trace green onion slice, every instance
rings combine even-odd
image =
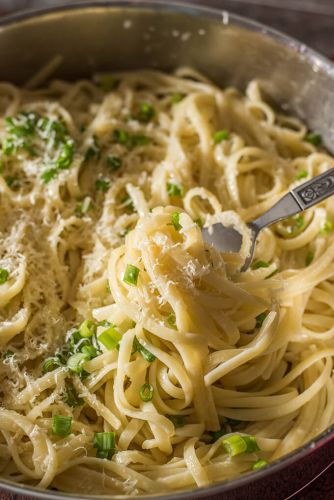
[[[232,457],[238,455],[242,453],[253,453],[260,450],[257,444],[255,436],[242,436],[238,434],[234,434],[229,436],[222,440],[223,445],[228,454]]]
[[[104,193],[108,191],[110,184],[109,180],[107,179],[97,179],[95,183],[95,187],[97,191],[100,191]]]
[[[178,92],[174,93],[173,93],[170,98],[170,102],[173,104],[176,104],[183,100],[185,96],[185,94]]]
[[[169,182],[167,182],[167,187],[166,185],[168,195],[170,196],[179,197],[183,197],[184,193],[184,189],[182,185],[171,181]]]
[[[265,268],[269,267],[270,264],[268,262],[260,260],[261,261],[257,261],[252,264],[251,267],[252,270],[256,270],[260,268]]]
[[[171,312],[167,317],[167,321],[170,326],[175,329],[176,327],[176,317],[174,312]]]
[[[167,415],[167,417],[173,424],[176,429],[185,425],[185,416],[181,415]]]
[[[96,325],[93,321],[89,320],[84,320],[86,321],[82,322],[79,328],[79,332],[82,338],[88,338],[92,336],[96,333],[96,329],[97,329]]]
[[[194,220],[194,221],[199,227],[200,228],[202,229],[204,225],[204,223],[201,218],[197,218],[195,219]]]
[[[305,141],[310,143],[314,145],[315,146],[320,146],[322,142],[322,138],[320,134],[316,132],[309,132],[305,137]]]
[[[247,453],[252,453],[260,450],[260,448],[259,448],[255,437],[253,436],[242,436],[243,439],[246,444],[247,447],[246,450]]]
[[[66,388],[63,394],[62,400],[69,406],[72,407],[82,406],[84,403],[84,399],[80,398],[76,390],[71,383]]]
[[[308,251],[305,258],[305,266],[309,266],[312,262],[314,258],[314,252],[310,251]]]
[[[7,282],[9,277],[9,273],[6,269],[2,268],[0,268],[0,285],[1,285]]]
[[[130,285],[137,286],[138,277],[139,275],[140,269],[135,266],[131,264],[128,264],[124,273],[123,280],[126,283]]]
[[[81,352],[77,353],[76,353],[69,357],[67,361],[67,367],[72,371],[76,373],[82,373],[83,371],[83,367],[84,363],[90,359],[90,357],[87,353]]]
[[[331,221],[327,219],[322,226],[320,233],[321,235],[325,236],[329,234],[332,230],[333,229],[333,225]]]
[[[112,171],[116,171],[120,169],[122,165],[122,160],[120,157],[113,155],[109,155],[107,158],[107,165],[110,169]]]
[[[115,141],[116,142],[123,145],[128,145],[130,141],[130,137],[128,133],[124,130],[119,129],[115,129],[113,133],[113,137]]]
[[[179,231],[182,227],[179,222],[180,217],[180,213],[178,212],[174,212],[172,215],[171,220],[172,218],[172,224],[177,231]]]
[[[98,340],[109,350],[116,348],[122,338],[122,335],[116,329],[114,325],[111,325],[98,336]]]
[[[306,170],[302,170],[298,172],[296,178],[298,180],[300,180],[308,177],[308,172]]]
[[[153,386],[147,383],[146,383],[142,385],[140,389],[140,398],[145,402],[151,401],[153,397],[154,390]]]
[[[112,74],[103,74],[99,76],[99,80],[98,82],[102,89],[107,92],[108,91],[114,90],[118,85],[119,84],[119,80],[115,78]]]
[[[56,356],[54,357],[52,357],[48,358],[44,361],[42,371],[43,369],[43,373],[47,373],[53,371],[57,368],[61,366],[63,366],[60,359]]]
[[[246,452],[247,450],[247,445],[242,436],[235,434],[236,435],[231,435],[222,440],[222,443],[227,453],[232,457]]]
[[[256,316],[256,328],[261,328],[262,325],[264,321],[268,314],[267,312],[264,312]]]
[[[258,470],[268,465],[268,463],[267,461],[262,459],[258,459],[254,464],[253,463],[252,470]]]
[[[41,178],[44,182],[44,183],[48,183],[49,182],[57,176],[59,172],[57,168],[52,168],[47,170],[46,170],[42,173]]]
[[[97,432],[94,434],[93,443],[93,447],[98,449],[99,450],[107,451],[116,449],[115,448],[115,432]]]
[[[229,133],[227,130],[223,129],[224,130],[220,130],[214,133],[213,138],[213,142],[216,144],[218,144],[225,140],[228,140],[229,138]]]
[[[54,414],[52,421],[52,430],[53,434],[60,436],[66,436],[70,434],[71,432],[72,418],[71,416],[55,415]]]
[[[145,102],[141,102],[139,106],[139,110],[137,114],[135,115],[135,119],[143,123],[147,123],[153,119],[155,115],[155,110],[151,103]]]
[[[113,455],[114,455],[115,451],[114,449],[108,450],[99,450],[99,448],[96,452],[96,457],[102,459],[106,459],[111,460]]]
[[[223,426],[217,431],[210,431],[211,441],[212,443],[217,441],[219,439],[226,434],[226,430],[225,426]]]
[[[97,138],[94,134],[91,140],[91,144],[88,148],[85,154],[84,161],[87,161],[93,158],[99,159],[101,155],[101,150],[97,140]]]
[[[131,137],[131,146],[135,147],[136,146],[140,146],[149,144],[151,141],[152,140],[148,137],[144,135],[135,135]]]
[[[157,357],[148,350],[141,344],[136,336],[135,335],[133,343],[134,351],[134,352],[138,351],[143,357],[145,359],[149,362],[153,362],[156,358]]]

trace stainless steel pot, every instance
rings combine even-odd
[[[320,132],[329,150],[334,149],[334,67],[329,61],[297,41],[257,23],[222,11],[183,4],[153,1],[139,2],[99,1],[69,5],[53,9],[22,13],[0,20],[0,79],[22,84],[54,56],[59,53],[64,59],[53,76],[68,79],[90,76],[93,72],[116,69],[158,68],[167,71],[181,65],[193,66],[221,85],[234,85],[242,89],[251,78],[258,78],[270,98],[277,103],[305,120],[311,128]],[[164,495],[163,500],[191,500],[217,494],[219,499],[223,493],[275,473],[299,461],[334,438],[334,425],[314,441],[262,470],[236,479],[208,487],[186,492]],[[0,488],[13,493],[30,495],[38,498],[53,499],[80,498],[52,491],[42,491],[8,482],[0,479]]]

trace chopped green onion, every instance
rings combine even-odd
[[[256,328],[261,328],[262,325],[264,321],[268,314],[267,312],[264,312],[256,316]]]
[[[213,142],[216,144],[218,144],[225,140],[228,140],[229,138],[229,133],[227,130],[223,129],[214,133],[213,138]]]
[[[92,345],[83,345],[82,349],[81,347],[81,352],[88,355],[87,356],[91,359],[97,356],[98,355],[97,348]]]
[[[7,138],[3,141],[2,146],[2,150],[4,155],[11,155],[14,151],[15,147],[14,142],[12,138]]]
[[[129,264],[128,264],[124,273],[123,280],[126,283],[130,285],[137,286],[138,277],[139,275],[140,269],[133,265]]]
[[[83,372],[83,367],[84,363],[90,359],[90,357],[87,353],[83,353],[79,352],[72,355],[71,355],[67,361],[67,367],[72,371],[79,374]]]
[[[11,188],[12,189],[16,189],[20,187],[20,182],[18,178],[14,176],[7,176],[5,179],[7,186]]]
[[[42,371],[43,369],[43,373],[47,373],[53,371],[59,367],[62,366],[61,360],[56,356],[55,357],[51,357],[46,359],[43,364]]]
[[[2,358],[5,359],[3,360],[11,358],[15,356],[15,353],[13,351],[9,350],[8,350],[2,354]]]
[[[116,449],[115,448],[115,432],[97,432],[94,434],[93,443],[93,447],[98,449],[99,450],[107,451]]]
[[[324,236],[328,235],[332,230],[333,229],[333,225],[331,221],[327,219],[322,226],[321,231],[320,229],[320,234]]]
[[[176,317],[174,313],[172,312],[168,315],[167,320],[167,321],[172,328],[176,328]]]
[[[50,182],[51,180],[55,178],[58,174],[59,173],[57,168],[52,168],[43,172],[41,176],[42,180],[46,183]]]
[[[146,145],[150,143],[151,139],[148,137],[144,135],[133,135],[131,138],[131,144],[133,147],[138,146]]]
[[[194,219],[194,222],[202,229],[204,224],[201,218],[196,218],[198,219]]]
[[[294,217],[295,225],[295,229],[299,230],[300,229],[304,227],[305,223],[304,217],[302,215],[298,215]]]
[[[82,202],[77,203],[76,207],[75,208],[75,214],[79,217],[81,217],[94,208],[93,205],[91,198],[88,196],[86,196]]]
[[[0,285],[1,285],[7,282],[9,276],[9,272],[5,269],[4,268],[0,268]]]
[[[314,145],[314,146],[318,146],[321,145],[322,141],[322,138],[320,134],[315,132],[310,132],[305,136],[304,140]]]
[[[56,161],[57,167],[61,170],[68,169],[70,166],[73,160],[74,150],[74,144],[72,140],[69,140],[63,144],[61,152]]]
[[[113,325],[111,325],[98,336],[98,340],[109,350],[116,348],[122,338],[121,332],[120,334]]]
[[[246,452],[247,450],[247,445],[243,437],[237,434],[234,434],[229,436],[222,440],[222,443],[227,453],[232,457]]]
[[[155,110],[151,103],[145,102],[141,102],[139,106],[139,110],[137,114],[135,115],[135,119],[143,123],[147,123],[153,119],[155,115]]]
[[[184,193],[184,189],[182,185],[174,182],[167,182],[167,187],[166,185],[168,195],[170,196],[179,197],[183,197]]]
[[[126,131],[119,129],[115,129],[113,133],[113,137],[116,142],[123,145],[127,145],[128,144],[130,140],[130,136],[129,135]]]
[[[91,140],[92,141],[85,154],[84,161],[87,161],[93,158],[99,159],[101,155],[101,149],[98,143],[97,138],[94,134]]]
[[[107,320],[102,320],[99,324],[99,326],[108,327],[113,326],[113,324]]]
[[[254,270],[256,270],[260,268],[265,268],[269,267],[270,264],[268,262],[260,260],[260,261],[255,262],[251,265],[251,269]]]
[[[305,258],[305,266],[309,266],[312,262],[314,258],[314,252],[310,251],[308,251]]]
[[[99,448],[96,452],[96,457],[102,459],[106,459],[111,460],[113,455],[114,455],[115,451],[114,449],[108,450],[99,450]]]
[[[126,210],[127,213],[131,213],[135,212],[135,208],[133,202],[133,201],[129,195],[127,194],[121,199],[122,207],[122,208]]]
[[[277,269],[275,269],[272,273],[265,278],[266,279],[268,279],[272,277],[278,273],[280,271]]]
[[[70,434],[71,432],[72,418],[71,416],[55,415],[53,416],[52,425],[52,430],[53,434],[60,436],[66,436]]]
[[[185,425],[185,416],[181,415],[167,415],[167,417],[173,424],[176,429]]]
[[[82,406],[84,403],[84,399],[80,398],[76,390],[71,383],[66,388],[63,394],[62,400],[69,406],[72,407]]]
[[[228,454],[232,457],[238,455],[242,453],[252,453],[260,450],[257,444],[255,436],[242,436],[238,434],[234,434],[229,436],[222,440],[222,443]]]
[[[99,84],[104,91],[109,91],[113,90],[118,86],[119,82],[120,81],[113,76],[114,75],[108,74],[104,74],[99,76]]]
[[[86,321],[82,322],[79,328],[79,332],[82,338],[88,338],[92,336],[96,333],[96,325],[93,321],[89,320],[84,320]]]
[[[147,383],[146,383],[142,385],[140,389],[140,398],[145,402],[151,401],[153,397],[154,390],[153,386]]]
[[[180,213],[178,212],[174,212],[172,215],[171,220],[172,218],[172,225],[174,226],[175,230],[179,231],[182,227],[179,222],[180,217]]]
[[[97,191],[106,192],[108,191],[110,184],[109,180],[105,179],[97,179],[95,183],[95,186]]]
[[[170,100],[172,104],[176,104],[183,100],[185,96],[185,94],[178,92],[171,94]]]
[[[109,155],[107,158],[107,165],[111,170],[112,171],[116,171],[120,169],[122,165],[122,160],[120,157],[113,155]]]
[[[298,172],[296,178],[298,180],[304,179],[304,178],[308,177],[308,172],[306,170],[302,170]]]
[[[134,351],[134,352],[138,351],[143,357],[145,359],[149,362],[151,363],[152,362],[156,359],[156,356],[149,351],[141,344],[136,336],[135,335],[133,343]]]
[[[255,437],[253,436],[242,436],[242,437],[245,442],[247,447],[246,450],[247,453],[252,453],[260,450],[260,448],[259,448]]]
[[[217,431],[210,431],[209,433],[211,437],[211,441],[212,443],[217,441],[219,439],[224,435],[226,434],[226,430],[225,426],[223,426]]]
[[[126,228],[120,232],[119,235],[120,237],[124,238],[131,230],[130,228]]]
[[[267,461],[262,459],[259,459],[253,464],[252,469],[253,470],[255,471],[260,469],[268,465],[268,463]]]

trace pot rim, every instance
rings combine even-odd
[[[295,51],[302,53],[305,58],[328,74],[332,75],[334,81],[334,64],[327,58],[308,46],[294,38],[257,21],[230,12],[226,10],[176,1],[154,0],[81,0],[68,4],[59,4],[53,7],[27,9],[11,14],[3,16],[0,20],[0,38],[2,28],[17,24],[21,24],[32,19],[50,15],[79,10],[95,10],[119,8],[125,8],[131,10],[157,10],[193,16],[198,16],[220,20],[226,25],[232,25],[265,35],[277,42]],[[282,470],[292,464],[305,458],[315,450],[334,440],[334,423],[318,436],[301,447],[282,457],[263,469],[245,473],[239,477],[213,484],[208,486],[158,495],[154,494],[137,496],[141,500],[191,500],[195,497],[199,499],[212,495],[221,494],[265,478]],[[98,499],[105,498],[109,495],[82,495],[36,488],[4,479],[0,477],[0,488],[10,493],[31,496],[41,500]],[[131,498],[123,495],[114,495],[109,498],[122,499]]]

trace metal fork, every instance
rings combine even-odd
[[[247,225],[251,231],[251,246],[249,254],[240,271],[246,271],[250,265],[253,259],[257,237],[262,229],[272,224],[297,214],[315,205],[334,194],[334,167],[325,172],[300,185],[293,189],[285,195],[267,211],[255,220],[248,223]],[[202,229],[202,234],[205,241],[225,253],[235,253],[239,252],[242,244],[242,236],[237,230],[232,227],[225,227],[222,223],[217,223]]]

